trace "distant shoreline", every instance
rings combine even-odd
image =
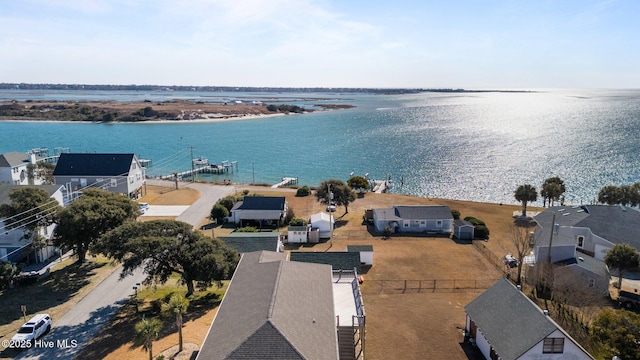
[[[282,104],[278,105],[266,105],[259,102],[248,104],[239,101],[231,104],[210,103],[174,100],[170,101],[154,102],[148,100],[131,102],[125,101],[60,101],[56,100],[44,101],[24,100],[26,101],[8,101],[0,102],[0,121],[24,121],[35,122],[42,121],[84,123],[100,123],[104,124],[119,123],[144,124],[155,123],[183,123],[206,122],[219,122],[265,118],[291,114],[300,114],[337,109],[346,109],[354,107],[353,105],[332,104],[313,105],[318,109],[306,109],[299,106]]]

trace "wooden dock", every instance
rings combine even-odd
[[[298,182],[298,178],[296,177],[283,177],[281,182],[273,185],[270,187],[275,188],[277,188],[283,186],[297,184]]]
[[[234,166],[237,170],[237,161],[228,161],[224,160],[221,164],[213,164],[198,166],[191,170],[182,171],[175,174],[165,175],[158,177],[161,179],[169,180],[173,180],[177,174],[178,178],[186,177],[190,177],[196,174],[219,174],[228,173],[229,171],[234,172]]]

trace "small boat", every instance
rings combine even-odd
[[[195,166],[196,165],[206,165],[208,164],[208,160],[207,158],[199,157],[197,158],[192,160]]]

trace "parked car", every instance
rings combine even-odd
[[[146,213],[145,212],[149,209],[149,204],[145,202],[141,202],[140,204],[139,202],[139,211],[141,215]]]
[[[13,336],[11,340],[19,345],[22,342],[32,342],[34,341],[49,331],[51,327],[52,320],[49,314],[38,314],[34,316],[19,329],[17,333]]]
[[[504,259],[506,265],[507,264],[510,268],[514,268],[518,266],[518,260],[510,254],[507,254]]]
[[[622,290],[620,291],[619,292],[618,301],[619,305],[625,307],[625,308],[630,309],[637,307],[640,305],[640,294]]]

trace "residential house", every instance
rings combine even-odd
[[[608,268],[605,263],[585,254],[581,254],[580,256],[572,258],[559,262],[554,263],[557,267],[554,272],[554,285],[559,285],[568,290],[576,292],[582,289],[591,290],[598,294],[608,295],[611,275]]]
[[[132,198],[137,198],[143,195],[145,180],[145,170],[134,154],[123,153],[119,154],[103,153],[61,153],[53,174],[55,183],[66,187],[71,192],[79,191],[89,186],[102,188],[111,192],[124,194]]]
[[[281,240],[282,234],[279,232],[233,232],[226,236],[221,236],[220,239],[226,243],[230,247],[241,253],[260,251],[264,250],[268,251],[281,252],[284,250],[284,246]]]
[[[386,227],[390,227],[395,232],[422,232],[438,234],[449,234],[452,232],[453,216],[448,206],[427,206],[423,205],[403,206],[396,205],[389,208],[373,209],[373,223],[377,231],[383,232]]]
[[[535,248],[536,262],[547,259],[548,261],[550,247],[551,262],[563,261],[575,257],[575,250],[603,261],[607,251],[616,244],[628,244],[640,251],[640,213],[637,209],[616,205],[584,205],[582,206],[571,206],[551,207],[534,217],[537,224],[535,232]]]
[[[329,265],[286,261],[286,254],[266,251],[260,251],[243,254],[196,359],[321,359],[358,358],[364,338],[355,345],[356,336],[364,332],[364,309],[356,277],[336,280]],[[342,341],[347,345],[343,348],[338,346]]]
[[[4,219],[0,218],[0,261],[8,261],[16,263],[22,262],[29,263],[37,263],[45,261],[54,255],[59,250],[52,245],[48,245],[35,250],[31,246],[31,239],[25,237],[25,231],[21,228],[10,228],[11,219]],[[15,189],[23,186],[43,189],[49,194],[52,200],[57,202],[61,207],[64,203],[64,187],[59,185],[0,185],[0,205],[5,204],[11,204],[10,194]],[[52,224],[41,228],[39,234],[47,240],[51,240],[56,225]]]
[[[245,226],[248,224],[258,224],[259,227],[268,226],[278,227],[283,221],[286,215],[287,209],[286,197],[254,196],[245,196],[242,201],[236,203],[231,210],[228,219],[229,222],[237,223],[241,226]]]
[[[508,359],[512,360],[527,359],[593,359],[593,357],[563,329],[517,288],[505,279],[501,279],[493,286],[481,294],[465,307],[466,314],[466,321],[465,332],[469,340],[475,343],[480,351],[486,359]]]
[[[8,152],[0,155],[0,184],[19,185],[29,185],[28,170],[28,165],[36,162],[35,155],[31,156],[25,153],[17,152]]]
[[[321,212],[311,215],[309,222],[312,230],[317,230],[320,239],[329,239],[333,236],[333,232],[335,224],[335,220],[332,214],[328,213]]]

